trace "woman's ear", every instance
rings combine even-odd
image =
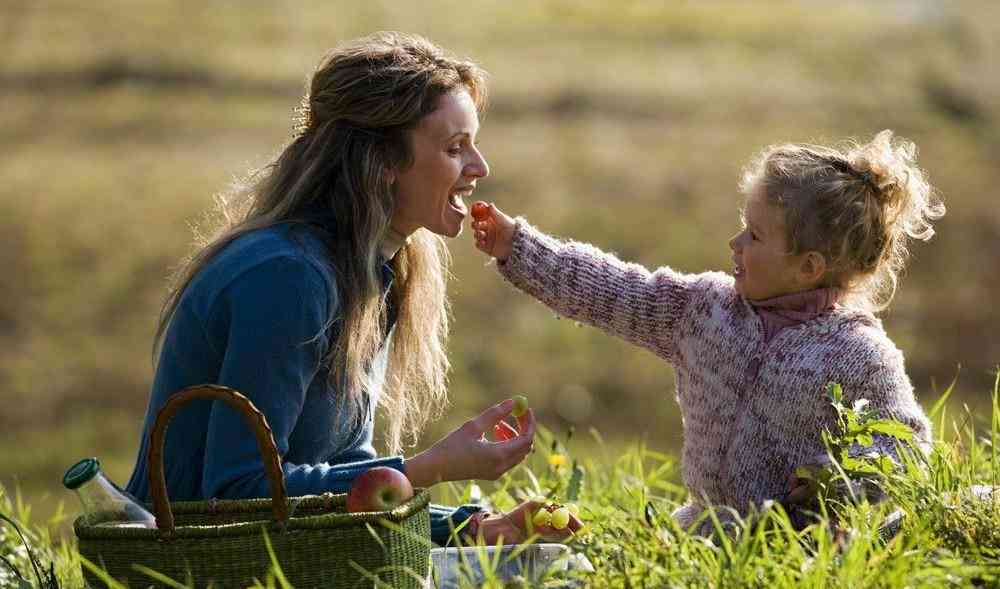
[[[806,253],[802,259],[799,271],[801,280],[804,284],[815,285],[821,282],[827,271],[827,266],[825,258],[822,254],[816,251],[811,251]]]

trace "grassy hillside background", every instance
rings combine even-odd
[[[34,2],[13,0],[0,3],[0,266],[0,484],[20,487],[43,520],[65,498],[58,480],[66,466],[81,456],[100,455],[113,479],[124,482],[130,473],[151,374],[151,341],[169,270],[189,249],[191,227],[233,177],[267,161],[288,138],[305,81],[325,50],[341,41],[384,28],[419,32],[491,71],[492,106],[484,120],[480,140],[493,172],[477,193],[553,233],[588,241],[648,266],[668,264],[685,271],[730,268],[727,239],[737,228],[739,171],[756,151],[774,142],[866,138],[887,127],[919,144],[922,163],[950,209],[931,244],[919,245],[884,326],[904,352],[919,397],[931,400],[961,369],[955,398],[975,408],[987,404],[1000,351],[1000,312],[994,304],[1000,283],[1000,217],[994,194],[1000,175],[1000,5],[994,2],[680,2],[569,0],[490,2],[306,2],[290,5],[259,1]],[[506,286],[473,248],[468,232],[452,243],[454,259],[453,411],[426,433],[424,445],[491,402],[516,393],[527,394],[546,425],[556,431],[597,429],[611,441],[644,437],[653,449],[676,450],[681,440],[671,369],[650,354],[564,320]]]

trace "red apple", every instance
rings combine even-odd
[[[360,512],[385,511],[393,509],[413,496],[413,488],[408,478],[401,471],[388,467],[381,466],[371,468],[354,479],[349,489],[346,501],[347,512]]]

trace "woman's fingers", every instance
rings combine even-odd
[[[477,434],[482,432],[491,431],[494,425],[510,413],[513,408],[513,399],[507,399],[487,409],[479,415],[468,422],[476,429]]]
[[[530,428],[534,432],[535,422],[533,412],[529,409],[516,418],[520,431],[525,432]]]

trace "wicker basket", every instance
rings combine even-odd
[[[113,515],[99,512],[82,516],[74,522],[80,555],[106,571],[109,576],[132,587],[161,586],[146,568],[185,584],[197,586],[242,587],[265,581],[272,570],[272,552],[287,582],[296,587],[422,587],[430,565],[429,494],[421,489],[410,500],[389,512],[345,513],[345,494],[287,498],[282,471],[271,431],[264,417],[246,397],[231,389],[210,384],[187,388],[173,396],[160,411],[150,435],[149,478],[157,529],[99,526]],[[182,406],[195,399],[212,399],[226,402],[244,414],[257,436],[271,488],[272,499],[224,500],[168,503],[161,455],[167,423]],[[84,578],[91,587],[105,586],[104,582],[84,565]]]

